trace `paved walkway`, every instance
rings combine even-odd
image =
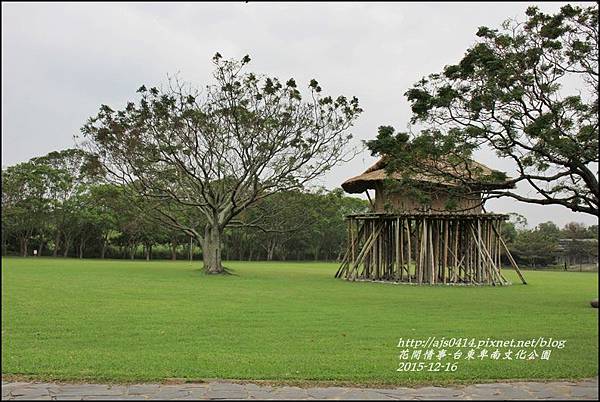
[[[21,399],[76,400],[132,399],[136,400],[157,399],[332,399],[372,399],[383,400],[406,399],[422,400],[449,399],[495,399],[499,400],[508,399],[598,399],[598,378],[577,382],[521,382],[486,384],[451,387],[391,388],[387,389],[331,387],[319,388],[303,388],[287,386],[267,386],[221,382],[169,385],[161,384],[111,385],[89,384],[69,384],[18,382],[2,382],[2,400],[17,400]]]

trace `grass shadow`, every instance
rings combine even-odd
[[[236,273],[236,272],[233,268],[223,267],[223,272],[219,274],[209,273],[208,274],[205,270],[203,266],[202,268],[197,268],[192,270],[192,272],[197,272],[207,276],[235,276],[239,277],[240,275]]]

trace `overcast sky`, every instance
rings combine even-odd
[[[141,84],[158,85],[165,81],[167,74],[179,73],[182,79],[202,86],[210,82],[212,69],[211,58],[218,50],[225,58],[239,58],[248,53],[252,58],[250,70],[283,78],[294,77],[299,84],[305,85],[315,77],[328,94],[358,96],[364,112],[352,131],[357,139],[372,139],[379,125],[392,125],[401,130],[405,129],[411,115],[409,105],[402,93],[424,75],[440,71],[445,65],[457,62],[474,41],[476,29],[482,25],[497,27],[508,17],[523,19],[528,3],[242,3],[154,3],[140,4],[6,3],[2,5],[2,165],[6,166],[73,145],[73,138],[88,117],[94,115],[102,103],[119,107],[132,98]],[[488,201],[487,209],[496,212],[515,212],[526,216],[531,227],[550,219],[562,226],[571,221],[598,223],[595,217],[570,212],[567,208],[525,204],[508,199]],[[332,170],[320,183],[328,188],[338,187],[346,178],[359,174],[375,160],[366,151],[353,160]],[[499,160],[490,152],[480,152],[476,157],[488,166],[510,172],[510,165]],[[535,3],[544,11],[557,11],[564,3]]]

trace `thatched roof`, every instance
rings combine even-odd
[[[408,178],[414,181],[430,183],[453,187],[459,187],[464,185],[464,181],[446,179],[442,179],[439,173],[434,175],[433,171],[443,171],[450,175],[459,176],[464,178],[469,177],[469,185],[473,187],[493,189],[506,188],[512,188],[514,186],[505,182],[497,182],[491,183],[487,181],[478,182],[475,176],[484,177],[489,175],[496,171],[478,162],[471,160],[467,165],[463,164],[460,168],[449,164],[443,164],[439,162],[431,162],[431,175],[426,172],[415,172],[408,176],[401,172],[396,172],[389,174],[384,170],[387,164],[386,157],[382,158],[360,175],[348,179],[342,184],[342,188],[349,193],[361,193],[369,189],[374,189],[377,183],[382,182],[386,179],[395,179],[402,180]],[[478,172],[471,175],[467,172]]]

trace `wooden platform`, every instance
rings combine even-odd
[[[348,226],[348,245],[343,262],[334,277],[350,280],[365,280],[399,282],[419,284],[454,284],[509,285],[501,270],[501,257],[505,256],[519,275],[522,282],[526,282],[500,234],[500,224],[509,217],[503,214],[413,213],[408,214],[368,213],[347,216]]]

